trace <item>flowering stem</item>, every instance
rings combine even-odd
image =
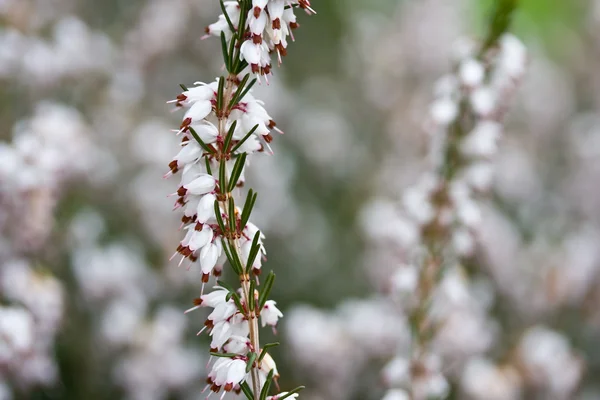
[[[270,72],[270,52],[276,52],[280,56],[285,55],[289,30],[298,27],[292,7],[280,0],[242,0],[221,2],[222,13],[218,21],[205,28],[208,35],[220,36],[227,77],[221,77],[209,84],[199,83],[191,89],[182,86],[183,91],[172,103],[187,110],[177,134],[183,134],[181,149],[170,164],[170,175],[182,171],[182,182],[176,193],[179,197],[175,206],[184,210],[182,221],[187,233],[176,251],[192,263],[199,261],[203,283],[207,283],[211,275],[220,276],[226,256],[240,283],[237,290],[218,280],[214,291],[194,300],[194,306],[188,312],[204,306],[214,308],[199,334],[207,328],[211,337],[211,354],[219,356],[208,376],[208,387],[214,392],[243,391],[248,400],[266,400],[296,398],[300,388],[269,397],[272,380],[279,378],[275,362],[266,350],[276,344],[266,344],[264,349],[260,347],[258,318],[265,325],[275,326],[283,315],[273,300],[268,300],[275,276],[271,271],[259,290],[262,256],[266,254],[262,241],[265,237],[249,220],[257,195],[250,188],[241,211],[236,207],[233,191],[244,182],[243,175],[246,161],[250,154],[270,150],[271,130],[280,131],[260,102],[249,92],[256,81]],[[311,9],[308,0],[285,0],[305,9]]]
[[[241,248],[237,237],[241,234],[236,227],[236,232],[231,232],[227,239],[230,247],[235,253],[236,258],[241,260],[242,272],[239,276],[244,302],[247,305],[254,301],[254,295],[250,289],[250,275],[246,272],[248,269],[242,256]],[[217,109],[218,121],[218,134],[220,138],[226,138],[228,131],[226,127],[234,87],[238,77],[234,74],[230,74],[226,79],[223,90],[223,100],[221,103],[221,109]],[[260,346],[258,320],[258,310],[252,310],[248,309],[246,317],[249,326],[251,349],[255,352],[260,351]],[[236,221],[235,208],[235,201],[232,191],[225,191],[224,195],[219,201],[221,208],[227,211],[230,201],[233,205],[234,215],[228,215],[229,221]],[[257,365],[253,365],[251,371],[253,394],[255,400],[258,400],[261,392],[259,374]],[[226,160],[232,157],[231,149],[223,145],[218,148],[217,158]],[[226,188],[230,187],[226,174],[224,174],[224,179],[218,183],[221,188]],[[245,166],[241,164],[241,169]]]
[[[441,160],[437,167],[436,174],[439,181],[437,188],[430,195],[430,201],[435,211],[432,219],[421,227],[425,255],[421,263],[418,285],[416,305],[409,313],[409,318],[413,332],[414,344],[412,348],[410,376],[411,381],[408,390],[410,398],[414,400],[421,400],[424,394],[416,392],[417,381],[421,379],[423,374],[427,374],[426,356],[440,324],[433,321],[430,315],[430,308],[434,294],[441,280],[445,267],[457,258],[448,251],[453,227],[444,221],[445,215],[452,206],[451,184],[463,167],[469,162],[462,154],[460,146],[467,134],[472,131],[477,121],[476,114],[469,104],[468,96],[464,96],[458,105],[458,112],[455,119],[447,128],[443,141]],[[493,11],[487,36],[476,54],[477,60],[485,65],[488,54],[498,43],[503,34],[507,31],[513,13],[517,5],[517,0],[498,0]],[[490,74],[491,65],[486,65],[485,76]]]

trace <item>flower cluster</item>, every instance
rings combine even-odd
[[[435,89],[435,99],[430,109],[430,154],[431,170],[416,184],[407,190],[403,197],[404,223],[410,226],[416,238],[418,252],[405,251],[414,261],[400,267],[392,278],[392,290],[406,311],[414,333],[411,357],[398,356],[386,368],[386,380],[389,384],[405,386],[413,399],[438,398],[448,395],[449,386],[442,372],[442,359],[430,343],[453,343],[456,331],[453,326],[469,323],[475,340],[469,343],[462,353],[471,354],[483,351],[490,345],[491,335],[481,328],[485,326],[485,307],[478,306],[460,265],[462,258],[473,254],[476,234],[481,221],[481,210],[477,198],[480,193],[488,191],[492,183],[493,171],[491,160],[497,150],[497,142],[502,132],[501,120],[508,103],[524,72],[527,59],[524,46],[513,35],[493,33],[492,39],[479,46],[471,42],[460,42],[456,48],[456,71],[440,79]],[[403,394],[396,389],[385,398],[402,398]],[[465,342],[464,337],[456,343]]]
[[[183,207],[182,221],[186,234],[176,252],[182,255],[182,262],[186,257],[191,263],[198,262],[202,273],[202,281],[207,283],[210,275],[220,276],[226,258],[221,239],[228,232],[219,229],[215,212],[215,202],[219,196],[223,201],[223,195],[230,192],[211,172],[220,168],[217,150],[229,152],[221,158],[226,175],[235,178],[228,181],[231,189],[242,186],[244,182],[244,162],[246,155],[258,152],[271,151],[269,144],[272,140],[271,129],[276,129],[275,124],[260,102],[251,95],[248,85],[242,94],[242,82],[230,85],[240,97],[238,101],[228,112],[228,118],[223,122],[214,110],[218,105],[218,81],[210,84],[199,83],[194,87],[184,91],[173,101],[179,107],[187,109],[178,133],[182,135],[182,148],[169,165],[170,169],[169,175],[181,172],[181,180],[177,193],[176,208]],[[241,226],[241,219],[235,223],[240,230],[237,238],[242,255],[246,258],[250,253],[252,240],[259,231],[257,227],[246,219]],[[261,257],[256,257],[253,264],[254,273],[259,275],[261,267]],[[261,256],[267,255],[261,241],[265,238],[259,233],[258,240]],[[220,133],[218,126],[224,127],[227,131],[227,138]]]
[[[288,37],[293,38],[292,30],[299,27],[294,12],[294,7],[300,7],[308,13],[314,13],[308,0],[252,0],[251,8],[246,12],[242,11],[241,6],[238,1],[228,1],[223,3],[223,13],[219,17],[218,21],[210,25],[206,29],[207,35],[224,36],[224,41],[228,46],[235,32],[239,30],[239,26],[247,25],[247,31],[243,37],[243,41],[240,47],[240,55],[248,64],[253,74],[269,74],[271,70],[271,53],[276,51],[279,63],[287,53]]]
[[[210,307],[214,309],[209,315],[202,330],[208,329],[212,338],[211,345],[211,353],[221,357],[214,363],[208,377],[208,385],[205,390],[209,388],[217,393],[222,389],[226,392],[234,391],[239,393],[241,389],[240,382],[251,379],[246,368],[251,356],[253,347],[248,335],[250,334],[248,322],[244,313],[239,311],[238,304],[246,311],[250,308],[241,297],[241,289],[236,298],[229,296],[229,290],[220,286],[216,286],[214,291],[195,300],[195,306],[190,308],[187,312],[203,307]],[[273,380],[279,377],[274,361],[268,353],[262,352],[257,361],[259,365],[258,371],[261,385],[263,387],[271,370]],[[283,315],[272,300],[267,300],[264,305],[260,315],[262,326],[270,325],[274,327]]]
[[[53,346],[62,322],[64,311],[64,292],[61,283],[53,277],[36,271],[24,260],[4,261],[0,276],[0,291],[4,302],[10,302],[5,306],[0,306],[0,384],[7,379],[23,386],[50,385],[56,381],[58,374],[58,366],[53,358]]]
[[[497,152],[497,144],[502,132],[501,120],[514,91],[523,76],[527,59],[525,47],[517,38],[510,34],[506,34],[499,39],[498,46],[484,55],[483,61],[477,58],[477,46],[471,42],[461,42],[457,44],[457,72],[443,77],[437,82],[435,90],[436,97],[430,109],[432,124],[431,160],[436,169],[405,193],[404,200],[405,208],[412,219],[426,231],[437,230],[432,224],[449,229],[454,251],[461,256],[471,255],[474,247],[473,233],[481,219],[479,207],[476,200],[477,194],[489,190],[493,179],[493,157]]]
[[[181,172],[181,181],[177,190],[175,208],[183,208],[182,227],[186,232],[173,257],[181,255],[180,265],[186,258],[190,266],[199,265],[203,284],[201,295],[189,311],[202,307],[213,307],[202,331],[207,329],[211,337],[211,354],[220,358],[213,364],[208,375],[208,388],[215,392],[242,392],[251,400],[295,398],[300,388],[269,397],[270,384],[279,377],[275,363],[267,351],[273,344],[260,345],[258,320],[274,328],[282,314],[268,297],[275,278],[271,271],[261,284],[259,277],[266,254],[261,230],[248,220],[258,195],[250,189],[242,208],[236,206],[234,192],[245,184],[244,171],[250,155],[259,152],[273,153],[269,144],[273,139],[271,131],[280,131],[259,100],[253,98],[252,89],[258,78],[250,80],[253,73],[268,74],[270,70],[270,52],[277,51],[279,55],[285,54],[290,29],[297,26],[293,12],[294,5],[311,10],[307,1],[287,3],[282,0],[242,1],[220,2],[223,13],[218,22],[207,28],[207,32],[221,37],[225,64],[229,75],[208,84],[199,82],[189,89],[183,86],[184,91],[171,101],[178,108],[185,109],[182,123],[176,133],[181,136],[181,150],[170,163],[168,176]],[[213,276],[220,277],[227,259],[242,286],[236,290],[219,280],[213,292],[204,295],[204,284]]]
[[[30,262],[26,256],[40,250],[48,241],[51,235],[54,219],[53,212],[64,188],[94,167],[95,153],[88,135],[89,129],[78,112],[71,108],[56,103],[42,102],[37,105],[34,115],[15,124],[13,141],[9,143],[0,142],[0,266],[0,372],[0,398],[9,398],[10,386],[3,389],[5,380],[19,387],[50,386],[58,380],[59,369],[53,354],[55,342],[62,323],[65,310],[65,289],[62,282],[44,268],[40,268],[40,262]]]

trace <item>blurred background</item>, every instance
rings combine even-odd
[[[174,191],[177,181],[161,179],[179,145],[169,130],[181,121],[165,102],[179,94],[179,85],[211,80],[222,71],[218,39],[199,40],[220,12],[217,0],[0,0],[0,399],[201,399],[208,351],[207,336],[195,337],[205,318],[202,314],[182,314],[200,290],[200,273],[167,261],[181,238],[178,215],[166,195]],[[255,156],[246,183],[260,193],[253,221],[265,231],[268,260],[264,268],[275,270],[278,277],[272,295],[285,315],[279,326],[280,347],[274,350],[284,389],[306,384],[305,400],[379,400],[386,390],[384,365],[407,343],[409,331],[404,318],[387,298],[389,275],[399,262],[382,231],[393,231],[385,215],[424,168],[427,140],[424,128],[435,80],[451,69],[451,46],[459,36],[482,38],[492,0],[312,0],[317,16],[297,15],[301,26],[281,68],[275,68],[269,86],[263,85],[255,91],[285,133],[274,141],[275,156]],[[450,362],[451,398],[480,400],[541,399],[600,399],[600,0],[521,0],[512,31],[525,42],[530,53],[529,70],[509,115],[496,162],[494,191],[487,200],[476,255],[469,262],[479,305],[475,314],[465,310],[437,345]],[[266,329],[262,340],[274,339]]]

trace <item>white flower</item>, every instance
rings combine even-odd
[[[214,268],[220,255],[219,248],[216,244],[210,243],[204,246],[200,252],[199,259],[201,267],[201,270],[204,275],[210,275]]]
[[[458,106],[456,102],[449,98],[445,97],[436,100],[431,106],[430,110],[430,114],[433,120],[436,124],[443,125],[447,125],[454,121],[458,114]]]
[[[207,193],[198,200],[196,212],[197,221],[200,223],[205,223],[210,220],[215,218],[215,210],[214,205],[216,200],[216,196],[211,193]]]
[[[185,190],[184,194],[199,195],[203,195],[213,191],[216,185],[216,181],[214,177],[208,174],[202,174],[189,183],[182,186]]]
[[[518,78],[524,74],[527,62],[527,51],[524,45],[518,38],[511,34],[504,34],[500,40],[500,46],[501,50],[499,64],[499,68],[510,77],[515,79]]]
[[[268,21],[267,14],[262,10],[256,17],[255,11],[251,9],[248,14],[248,20],[250,32],[252,32],[254,35],[261,36],[265,28]]]
[[[211,113],[212,109],[212,103],[208,100],[203,101],[199,101],[195,102],[185,114],[184,117],[184,121],[189,119],[190,123],[200,122],[201,120],[205,118]]]
[[[241,382],[246,375],[246,361],[242,359],[233,359],[222,357],[215,362],[209,375],[209,379],[213,384],[215,386],[219,388],[223,387],[224,391],[228,392],[233,390],[234,386]]]
[[[220,349],[229,339],[232,335],[232,330],[231,323],[225,320],[221,320],[214,325],[210,332],[210,336],[212,336],[211,349]]]
[[[180,105],[184,107],[188,107],[197,102],[205,102],[211,100],[216,94],[216,84],[206,84],[201,82],[197,82],[198,86],[193,87],[179,95],[175,101]]]
[[[205,295],[202,295],[198,298],[194,300],[194,307],[190,308],[184,312],[187,313],[197,309],[201,307],[211,307],[215,308],[220,304],[226,302],[226,298],[229,291],[224,288],[219,286],[215,286],[214,291]]]
[[[467,136],[462,143],[461,148],[465,155],[483,157],[489,157],[495,155],[497,152],[497,143],[502,133],[502,125],[496,121],[486,120],[481,120],[476,124],[474,128]]]
[[[219,286],[215,286],[214,291],[208,294],[201,296],[203,306],[212,307],[216,307],[220,304],[225,302],[227,295],[230,292],[224,288]]]
[[[237,313],[232,316],[229,320],[222,320],[216,323],[209,334],[212,336],[211,347],[213,349],[221,349],[224,344],[233,336],[248,336],[249,332],[249,327],[247,322],[241,314]]]
[[[213,237],[213,230],[208,224],[204,224],[201,230],[191,229],[188,230],[188,233],[182,242],[182,245],[189,248],[192,252],[202,248],[211,242]]]
[[[223,346],[223,350],[228,353],[233,353],[243,355],[247,354],[250,348],[250,341],[247,337],[239,336],[231,336],[227,343]]]
[[[248,222],[243,232],[246,237],[247,237],[251,242],[256,234],[256,233],[260,231],[258,227],[252,223]],[[261,230],[259,237],[259,241],[258,242],[261,246],[261,252],[264,256],[266,253],[266,251],[263,245],[263,241],[265,237]]]
[[[284,0],[270,0],[267,6],[271,20],[274,22],[277,20],[280,20],[283,16],[285,8],[285,4]],[[273,29],[282,29],[280,28],[276,28],[272,26]]]
[[[221,321],[227,320],[237,312],[237,307],[231,299],[229,302],[225,302],[218,304],[207,318],[207,320],[211,321],[213,325]]]
[[[179,152],[173,159],[169,166],[174,174],[175,173],[186,165],[196,161],[200,157],[202,153],[202,149],[198,143],[194,140],[185,143],[182,148]]]
[[[410,363],[406,358],[402,357],[396,357],[386,364],[383,370],[383,378],[386,384],[390,386],[401,385],[407,383],[410,377]]]
[[[266,7],[269,0],[252,0],[252,6],[255,7],[256,7],[262,10],[263,9]]]
[[[520,387],[520,378],[516,370],[509,368],[502,368],[485,359],[476,358],[469,361],[464,370],[461,379],[461,388],[469,397],[478,400],[509,400],[521,398]]]
[[[485,70],[482,64],[478,61],[474,59],[467,59],[461,63],[459,70],[459,74],[461,82],[465,85],[471,87],[477,86],[481,84],[485,75]]]
[[[488,87],[480,87],[473,91],[470,97],[470,101],[474,111],[478,114],[483,117],[489,116],[495,109],[497,105],[497,96],[494,90]]]
[[[417,289],[418,277],[418,272],[417,268],[412,265],[403,265],[396,269],[396,270],[391,278],[391,285],[392,293],[397,294],[403,299],[413,295]]]
[[[221,32],[225,33],[226,41],[230,42],[229,41],[233,34],[225,17],[222,13],[218,18],[218,21],[206,27],[206,33],[209,35],[220,36]],[[240,13],[240,9],[239,5],[237,1],[225,1],[224,3],[226,12],[229,18],[233,25],[236,29],[238,28],[237,24],[238,24]]]
[[[201,140],[207,144],[210,144],[216,142],[218,137],[218,130],[216,126],[210,122],[204,120],[201,121],[196,123],[191,124],[191,126],[198,135]],[[188,138],[192,141],[196,140],[192,137]]]
[[[466,168],[464,175],[466,180],[470,186],[477,190],[483,191],[488,190],[491,186],[493,182],[495,169],[493,164],[488,162],[477,162]]]
[[[417,222],[422,225],[423,225],[431,221],[435,215],[435,210],[429,199],[431,194],[428,188],[424,188],[419,185],[411,187],[406,190],[402,199],[406,212]]]
[[[266,353],[261,362],[259,372],[261,376],[262,381],[266,380],[267,375],[273,370],[273,377],[276,378],[280,376],[277,369],[276,364],[272,357],[269,353]]]
[[[260,44],[257,44],[250,40],[243,42],[240,48],[240,56],[250,64],[259,66],[258,65],[261,59],[261,48]]]
[[[265,327],[266,325],[275,326],[277,323],[279,318],[283,317],[282,313],[276,306],[276,302],[272,300],[267,300],[263,308],[260,313],[262,327]]]
[[[455,250],[459,255],[463,256],[467,256],[472,254],[474,250],[475,246],[475,242],[471,233],[467,229],[461,228],[453,232],[452,237],[452,243]]]
[[[583,374],[583,364],[580,358],[574,353],[567,339],[559,333],[542,326],[534,326],[527,331],[522,338],[518,348],[520,362],[526,373],[535,384],[546,387],[558,397],[563,398],[571,393],[577,385]]]

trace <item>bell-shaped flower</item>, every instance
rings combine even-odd
[[[233,353],[243,355],[247,354],[250,348],[251,343],[248,337],[242,336],[231,336],[228,342],[223,346],[223,350],[228,353]]]
[[[267,7],[271,20],[274,22],[281,19],[283,15],[285,8],[285,4],[284,0],[272,0],[268,3]],[[277,28],[273,27],[273,29],[280,29],[282,28]]]
[[[251,33],[257,36],[262,36],[264,30],[267,23],[268,19],[266,12],[262,11],[257,14],[252,8],[248,13],[248,22]]]
[[[221,320],[215,324],[211,330],[210,335],[212,337],[211,344],[211,349],[221,349],[222,347],[232,335],[232,326],[230,322],[226,320]]]
[[[252,0],[252,4],[253,8],[257,7],[262,10],[263,9],[266,7],[269,0]]]
[[[200,231],[194,229],[192,234],[189,239],[187,243],[187,247],[193,252],[204,247],[212,241],[214,233],[212,228],[205,223]]]
[[[185,190],[185,194],[198,195],[203,195],[213,191],[216,185],[216,180],[212,175],[206,174],[202,174],[187,184],[182,186]]]
[[[184,114],[184,121],[189,118],[191,121],[191,123],[197,123],[204,119],[211,113],[212,109],[212,104],[210,100],[201,100],[203,101],[198,101],[192,104],[188,111]]]
[[[190,106],[197,102],[209,101],[216,95],[215,90],[212,84],[206,84],[201,82],[197,82],[197,86],[192,87],[182,93],[181,97],[186,99],[179,102],[184,106]]]
[[[246,360],[239,358],[232,359],[223,357],[214,364],[213,368],[209,374],[209,378],[216,388],[223,388],[223,390],[227,392],[232,391],[234,387],[244,379],[246,375]]]
[[[199,259],[202,273],[205,275],[210,275],[212,272],[215,266],[219,256],[219,250],[216,244],[212,243],[208,243],[208,244],[204,246],[200,252]]]
[[[229,302],[224,302],[218,304],[207,318],[207,320],[211,321],[213,325],[221,321],[227,320],[237,312],[237,307],[234,302],[230,300]]]
[[[184,145],[177,155],[173,159],[169,165],[173,173],[175,173],[186,165],[197,161],[202,154],[202,149],[196,141],[192,140],[185,143]]]
[[[221,286],[215,286],[213,292],[200,296],[201,302],[202,307],[211,307],[215,308],[220,304],[226,302],[226,298],[229,291]]]
[[[214,204],[216,199],[215,195],[211,193],[207,193],[198,200],[196,212],[197,217],[197,221],[201,223],[205,223],[214,218],[215,218],[215,213]]]
[[[255,43],[251,40],[247,40],[241,45],[240,50],[240,54],[242,59],[246,60],[250,65],[254,65],[258,66],[260,62],[261,58],[261,50],[260,45]]]
[[[264,306],[260,313],[262,327],[269,325],[274,327],[277,323],[279,318],[283,317],[282,313],[276,306],[276,302],[272,300],[266,301]]]
[[[260,364],[259,370],[259,374],[261,378],[261,381],[264,381],[270,372],[273,371],[273,376],[275,379],[280,376],[277,369],[275,361],[269,353],[266,353],[263,358]]]
[[[216,142],[218,137],[218,130],[216,126],[210,122],[206,121],[207,120],[202,120],[202,121],[191,124],[191,126],[198,135],[198,136],[204,143],[210,144]],[[196,140],[192,137],[190,137],[191,142]]]

